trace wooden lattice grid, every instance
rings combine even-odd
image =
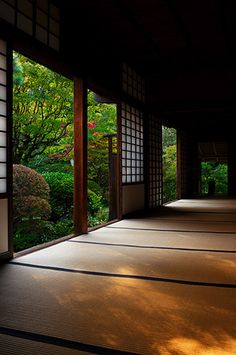
[[[122,135],[122,183],[142,183],[144,180],[144,162],[143,139],[143,112],[133,107],[126,103],[122,103],[121,117]]]
[[[162,124],[161,120],[151,114],[149,117],[149,136],[148,163],[149,167],[148,172],[148,178],[149,186],[148,190],[149,200],[149,208],[154,208],[162,204],[163,185],[162,172]]]

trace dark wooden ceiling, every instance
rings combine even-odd
[[[66,48],[71,49],[75,59],[84,56],[80,50],[86,50],[86,57],[84,61],[101,68],[106,67],[112,62],[125,61],[132,65],[148,79],[150,92],[149,103],[153,110],[161,114],[166,119],[183,125],[191,123],[192,127],[198,127],[207,123],[210,128],[212,122],[223,118],[228,121],[234,119],[236,111],[236,2],[232,0],[108,0],[98,1],[94,0],[58,1],[63,13],[67,31],[64,32]]]

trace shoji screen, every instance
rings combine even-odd
[[[122,113],[121,111],[122,119],[122,183],[142,183],[144,178],[143,163],[144,165],[143,142],[143,116],[142,112],[127,104],[122,103]]]
[[[52,49],[57,51],[59,50],[60,24],[60,19],[59,8],[53,4],[53,2],[49,0],[0,0],[0,18],[20,30],[32,37],[41,42]]]
[[[149,167],[148,171],[149,193],[149,208],[154,208],[162,204],[162,191],[163,187],[162,174],[162,127],[161,120],[154,116],[150,115],[149,118],[149,128],[148,126],[149,132],[148,161]]]
[[[0,256],[4,253],[8,253],[8,187],[8,141],[7,137],[8,133],[7,114],[7,47],[6,42],[0,39]]]
[[[122,81],[123,101],[121,104],[121,139],[122,161],[122,209],[123,215],[138,210],[145,208],[145,189],[144,168],[145,160],[144,145],[144,126],[145,119],[144,115],[145,101],[145,80],[135,70],[128,65],[124,63],[122,69]]]

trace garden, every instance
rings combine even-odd
[[[73,82],[53,71],[25,57],[18,53],[14,52],[13,63],[13,168],[13,218],[14,248],[15,252],[68,235],[73,233],[74,148],[73,143]],[[108,135],[116,135],[116,105],[96,102],[93,91],[88,90],[88,218],[90,227],[107,222],[109,218],[109,184]]]

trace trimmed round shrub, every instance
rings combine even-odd
[[[26,219],[36,219],[49,220],[51,212],[51,208],[49,202],[49,194],[50,190],[48,185],[44,178],[38,173],[34,170],[30,168],[20,165],[15,164],[13,167],[13,213],[15,222],[19,222]]]

